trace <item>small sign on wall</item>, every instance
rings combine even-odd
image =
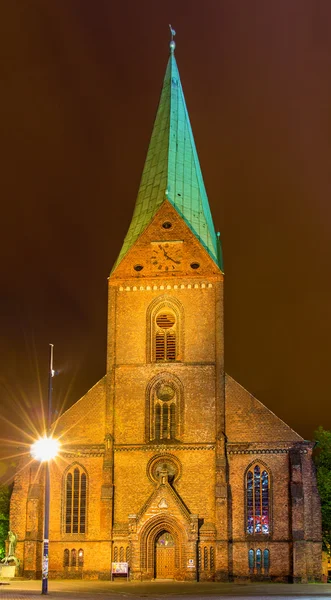
[[[111,579],[112,581],[114,575],[126,575],[128,581],[129,568],[129,564],[126,562],[113,562],[111,568]]]
[[[194,558],[193,560],[192,558],[188,560],[188,568],[194,568]]]

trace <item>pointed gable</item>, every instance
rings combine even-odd
[[[162,204],[166,199],[172,204],[217,265],[223,270],[220,244],[215,231],[201,171],[178,69],[172,46],[164,80],[159,104],[137,198],[133,216],[130,226],[114,268],[117,266],[144,230]]]
[[[258,400],[230,376],[226,374],[225,383],[226,428],[226,434],[228,442],[273,442],[292,442],[303,441],[302,437],[293,430],[284,422]]]

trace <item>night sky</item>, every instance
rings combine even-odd
[[[225,293],[226,371],[306,439],[321,425],[331,429],[331,237],[331,148],[331,4],[329,0],[152,0],[2,0],[0,5],[1,275],[0,316],[0,369],[1,437],[13,440],[13,446],[3,443],[2,455],[14,454],[27,436],[10,424],[8,420],[32,434],[32,423],[40,430],[42,417],[42,400],[47,394],[48,343],[55,345],[54,405],[57,410],[68,407],[105,374],[106,342],[107,278],[119,252],[132,214],[168,58],[169,22],[176,29],[177,60],[216,230],[221,232],[226,274]],[[7,465],[0,463],[0,476],[8,476]]]

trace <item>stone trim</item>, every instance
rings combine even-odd
[[[105,452],[105,444],[94,444],[92,445],[77,445],[68,447],[65,449],[61,450],[61,456],[66,458],[81,457],[100,457],[104,456]]]
[[[235,454],[253,454],[257,455],[262,454],[285,454],[289,452],[289,449],[253,449],[251,450],[228,450],[228,454],[230,455]]]
[[[190,450],[188,451],[197,450],[195,451],[204,450],[215,450],[215,445],[207,445],[203,446],[193,445],[195,446],[181,444],[177,445],[165,444],[166,445],[143,444],[145,445],[131,446],[114,446],[114,452],[133,451],[157,452],[162,453],[167,453],[174,450]]]
[[[121,292],[126,291],[145,291],[168,290],[175,289],[173,290],[184,289],[199,289],[212,288],[214,284],[210,283],[198,283],[194,283],[182,284],[176,284],[172,285],[168,284],[139,286],[119,286],[118,290]]]
[[[228,450],[227,454],[231,455],[238,454],[253,454],[257,455],[262,454],[284,454],[289,453],[290,449],[289,448],[283,449],[275,448],[277,449],[261,449],[239,450]],[[300,454],[307,454],[308,450],[304,449],[300,449]]]

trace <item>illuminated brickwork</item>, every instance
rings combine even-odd
[[[129,561],[131,579],[150,580],[157,576],[187,580],[267,579],[304,581],[321,579],[321,527],[319,502],[311,454],[313,448],[224,372],[223,274],[221,261],[178,75],[171,57],[134,217],[119,258],[109,280],[107,374],[57,421],[55,433],[61,437],[63,453],[51,467],[50,575],[55,577],[110,578],[112,562]],[[11,504],[11,528],[18,535],[17,554],[21,561],[20,572],[26,576],[40,576],[43,511],[43,473],[34,463],[17,474]]]

